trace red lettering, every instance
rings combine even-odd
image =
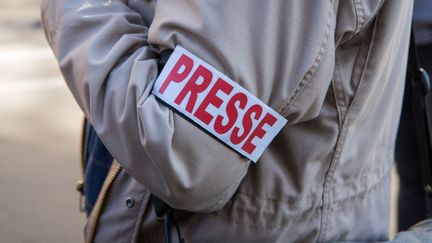
[[[256,147],[253,143],[252,145],[252,141],[255,137],[262,138],[263,138],[266,133],[266,131],[262,129],[264,125],[267,124],[271,126],[275,124],[276,120],[277,121],[275,117],[269,113],[267,113],[246,141],[244,145],[243,143],[242,149],[246,152],[250,154],[255,150]]]
[[[177,62],[165,80],[161,87],[159,91],[162,95],[163,94],[170,83],[174,81],[174,82],[179,83],[183,81],[188,75],[192,69],[193,65],[193,60],[184,54],[183,54],[178,60]],[[183,67],[183,71],[179,70]]]
[[[221,124],[224,118],[224,117],[220,115],[217,116],[214,125],[215,131],[219,133],[220,134],[224,134],[230,130],[235,123],[238,117],[238,113],[235,104],[238,103],[238,107],[242,109],[244,109],[247,103],[247,96],[243,93],[238,93],[231,97],[231,98],[228,102],[226,109],[226,112],[228,117],[228,121],[226,125]]]
[[[194,114],[195,116],[206,124],[208,125],[212,120],[213,116],[206,111],[206,109],[210,104],[217,108],[218,108],[222,105],[223,101],[222,99],[217,96],[218,91],[220,91],[228,95],[230,94],[233,89],[233,86],[229,84],[224,80],[220,78],[219,78],[213,86],[198,108]]]
[[[233,131],[230,137],[230,141],[234,144],[238,144],[242,142],[249,133],[251,130],[253,123],[251,119],[252,118],[252,114],[254,114],[254,118],[258,121],[262,113],[262,108],[260,105],[256,104],[254,105],[253,105],[246,111],[245,116],[244,116],[242,121],[243,127],[244,130],[242,135],[238,135],[239,131],[239,127],[234,127]]]
[[[179,105],[181,104],[184,99],[186,95],[190,93],[190,96],[188,102],[186,106],[186,110],[191,113],[192,113],[193,109],[194,109],[198,94],[199,93],[203,92],[209,85],[212,79],[212,72],[208,70],[208,69],[201,65],[195,70],[195,72],[194,73],[182,90],[176,98],[174,102]],[[201,78],[202,82],[199,84],[196,82]]]

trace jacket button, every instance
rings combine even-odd
[[[126,200],[126,205],[129,209],[130,208],[134,207],[135,202],[133,198],[131,197],[127,197]]]

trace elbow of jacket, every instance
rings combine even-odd
[[[198,185],[190,187],[176,188],[175,192],[173,192],[167,197],[163,200],[174,209],[178,209],[187,211],[192,212],[200,213],[217,211],[223,208],[230,199],[236,190],[239,183],[235,183],[235,185],[232,185],[227,188],[224,188],[215,184],[212,185],[211,188],[207,185]]]
[[[220,168],[220,170],[216,169],[207,170],[207,171],[199,176],[197,176],[177,177],[173,180],[171,180],[165,193],[155,194],[169,205],[174,208],[198,213],[203,212],[210,212],[219,210],[224,207],[233,196],[247,172],[249,166],[249,162],[243,161],[239,163],[235,163],[231,166],[231,170],[227,170],[225,166]]]

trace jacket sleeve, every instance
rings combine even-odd
[[[151,49],[147,40],[148,27],[143,17],[121,0],[106,1],[102,0],[42,0],[41,7],[43,24],[47,39],[56,56],[65,80],[79,105],[108,149],[128,173],[157,196],[175,208],[199,212],[220,209],[234,193],[247,170],[249,162],[158,102],[151,93],[152,86],[158,74],[158,57]]]

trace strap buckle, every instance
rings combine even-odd
[[[422,94],[424,97],[428,95],[430,93],[431,87],[431,82],[428,74],[426,70],[422,68],[419,68],[419,72],[420,76],[419,78],[420,84],[421,89],[422,87]]]
[[[84,190],[84,181],[82,180],[78,180],[76,185],[76,189],[79,193],[79,211],[81,212],[85,212],[85,207]]]

